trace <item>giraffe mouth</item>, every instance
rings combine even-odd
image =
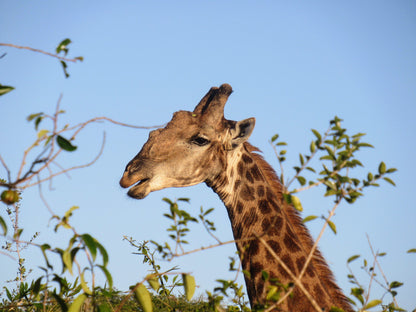
[[[150,192],[150,188],[149,181],[150,183],[150,178],[146,178],[139,181],[139,182],[129,189],[128,193],[127,193],[130,197],[138,199],[142,199],[147,196]]]

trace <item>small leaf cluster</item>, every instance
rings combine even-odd
[[[55,232],[61,227],[72,231],[74,234],[70,239],[67,247],[64,249],[58,247],[53,248],[47,243],[38,246],[43,254],[46,265],[45,267],[40,267],[46,274],[38,278],[31,289],[36,296],[40,294],[34,290],[43,291],[44,297],[49,295],[48,286],[49,279],[59,284],[60,288],[59,292],[53,291],[51,295],[60,307],[62,311],[79,311],[87,299],[91,301],[94,307],[96,305],[95,298],[102,289],[95,285],[95,270],[99,269],[105,277],[108,287],[111,291],[113,282],[112,277],[107,267],[109,259],[107,252],[101,243],[89,234],[78,234],[70,224],[69,220],[74,210],[78,209],[78,206],[73,206],[65,213],[63,217],[53,216],[52,219],[57,221]],[[58,256],[61,260],[62,266],[62,270],[60,274],[54,273],[54,268],[48,258],[51,253]],[[62,276],[66,272],[77,276],[74,285],[71,286]],[[82,268],[80,258],[81,252],[89,265]],[[92,282],[89,286],[86,277],[86,271],[91,277]],[[99,253],[102,259],[101,263],[97,263],[97,257]],[[78,293],[78,295],[72,302],[71,298]],[[75,274],[74,265],[77,269]]]
[[[187,223],[192,222],[196,223],[199,221],[190,215],[187,211],[180,209],[177,202],[189,202],[189,198],[180,198],[176,201],[172,201],[167,198],[162,198],[169,206],[169,213],[165,213],[164,216],[169,219],[173,221],[173,223],[167,230],[170,238],[176,242],[176,246],[182,249],[182,244],[190,244],[185,238],[187,234],[190,230]]]
[[[38,131],[37,136],[37,141],[34,145],[38,145],[39,143],[44,141],[44,146],[49,148],[49,144],[51,143],[51,140],[55,138],[56,142],[60,148],[66,151],[70,152],[74,151],[78,148],[70,142],[72,139],[68,140],[58,133],[64,132],[69,126],[65,126],[62,130],[57,133],[52,132],[46,129],[38,130],[40,123],[46,118],[52,119],[56,119],[60,115],[66,112],[63,110],[59,110],[54,117],[49,116],[42,112],[32,114],[27,117],[28,122],[34,121],[35,130]]]
[[[323,134],[313,128],[311,131],[314,137],[309,146],[309,153],[299,154],[299,165],[293,167],[295,174],[292,178],[285,181],[282,164],[285,160],[286,150],[277,150],[282,146],[286,146],[286,142],[279,142],[277,133],[271,138],[271,142],[281,166],[281,180],[284,184],[288,193],[284,194],[286,202],[294,206],[297,210],[302,211],[302,206],[299,198],[293,195],[293,194],[319,186],[324,186],[324,197],[333,197],[337,207],[343,200],[350,204],[354,203],[359,197],[363,196],[363,190],[368,187],[372,186],[377,187],[382,179],[394,186],[394,181],[388,176],[398,170],[394,168],[388,168],[384,162],[381,162],[376,173],[369,172],[364,178],[358,176],[354,170],[355,168],[364,166],[356,155],[364,148],[372,148],[372,145],[361,140],[366,135],[363,133],[357,133],[353,135],[349,135],[346,129],[342,127],[342,120],[336,116],[331,120],[328,130]],[[331,214],[328,217],[322,216],[334,233],[337,231],[334,223],[330,220]],[[311,215],[304,218],[303,223],[319,218],[315,215]],[[312,166],[312,158],[319,157],[318,166]],[[291,189],[291,184],[296,181],[300,187]]]
[[[351,268],[350,264],[360,258],[360,255],[353,255],[347,259],[347,266],[350,273],[347,276],[350,283],[354,285],[351,289],[351,294],[352,298],[350,300],[354,305],[358,307],[357,301],[361,306],[360,310],[365,311],[374,307],[379,306],[381,307],[383,312],[392,311],[405,311],[397,305],[395,298],[397,295],[397,288],[401,287],[403,283],[396,281],[388,282],[380,267],[379,258],[386,256],[386,252],[379,252],[375,254],[371,266],[367,259],[363,258],[361,268],[367,275],[369,279],[369,285],[366,289],[358,279]],[[370,300],[370,294],[373,282],[375,283],[385,290],[385,292],[380,299],[374,299]],[[386,294],[391,294],[391,302],[385,304],[384,299]],[[384,280],[378,279],[383,278]]]
[[[56,53],[57,55],[62,54],[65,56],[67,56],[69,49],[68,47],[72,42],[68,37],[60,42],[56,48]],[[70,76],[68,72],[67,73],[67,68],[68,66],[65,60],[61,59],[60,62],[62,66],[64,73],[65,77],[67,78]],[[75,57],[74,60],[83,61],[83,57],[79,56],[81,57]]]

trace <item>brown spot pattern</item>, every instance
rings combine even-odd
[[[244,185],[240,192],[240,196],[243,200],[248,201],[253,201],[255,199],[254,196],[254,188],[247,185]]]
[[[280,258],[282,259],[282,260],[285,264],[290,270],[293,274],[297,274],[295,266],[290,256],[290,255],[287,254]]]
[[[255,164],[251,167],[250,171],[252,175],[256,181],[262,181],[263,179],[262,175],[257,165]]]
[[[238,164],[237,168],[239,176],[242,176],[244,172],[244,162],[242,161],[241,160]]]
[[[234,191],[235,193],[238,189],[241,183],[241,180],[236,180],[234,186]]]
[[[251,278],[254,279],[255,279],[258,274],[263,270],[262,266],[259,262],[255,262],[251,264],[250,268]]]
[[[249,164],[253,162],[253,160],[249,155],[245,154],[242,155],[242,161],[243,159],[244,163]]]
[[[273,240],[268,240],[267,243],[273,250],[277,255],[279,255],[281,251],[281,247],[279,243],[277,241]],[[266,258],[271,262],[275,262],[276,260],[274,256],[266,249]]]
[[[293,236],[291,236],[287,233],[286,233],[283,241],[288,250],[292,252],[296,252],[302,250],[296,242]]]
[[[238,214],[241,214],[243,210],[244,207],[241,201],[238,201],[236,205],[236,209]]]
[[[259,204],[259,208],[260,210],[263,214],[267,214],[271,212],[271,209],[268,202],[265,200],[260,200]]]
[[[257,194],[259,197],[263,197],[265,193],[264,187],[263,185],[259,185],[257,188]]]
[[[257,254],[259,250],[259,242],[258,240],[254,240],[250,242],[250,245],[247,251],[249,254],[254,255],[252,254]]]
[[[253,207],[245,214],[244,219],[245,226],[246,225],[251,225],[257,222],[258,218],[258,216],[255,208]]]
[[[270,228],[271,222],[269,218],[264,218],[262,222],[262,230],[265,232],[269,230]]]
[[[252,176],[249,171],[246,171],[246,178],[250,183],[254,183],[254,180]]]

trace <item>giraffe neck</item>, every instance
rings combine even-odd
[[[283,188],[272,168],[256,153],[257,149],[246,143],[227,160],[226,168],[221,175],[214,180],[206,183],[220,196],[227,209],[232,227],[233,233],[245,273],[245,277],[248,294],[252,307],[258,304],[263,305],[267,303],[265,299],[270,286],[279,283],[286,285],[293,282],[286,270],[280,266],[275,258],[258,239],[251,239],[259,236],[270,246],[296,277],[298,276],[313,245],[313,241],[297,212],[283,200]],[[334,306],[342,308],[350,312],[351,308],[345,297],[335,283],[332,273],[317,249],[301,281],[304,286],[323,310],[327,311]],[[309,300],[299,288],[295,286],[292,297],[288,297],[280,309],[292,311],[315,311]],[[263,271],[268,273],[269,279],[265,278]]]

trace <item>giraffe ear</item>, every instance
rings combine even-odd
[[[249,118],[237,122],[235,125],[235,129],[231,129],[231,144],[232,148],[234,148],[248,140],[254,128],[255,124],[255,118]]]

